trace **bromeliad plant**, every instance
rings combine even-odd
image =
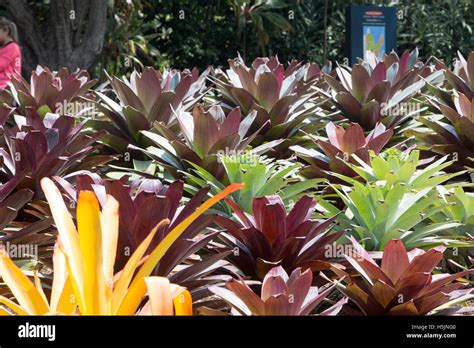
[[[453,73],[444,65],[446,78],[453,90],[448,91],[439,87],[428,85],[430,94],[426,96],[428,103],[433,109],[435,114],[428,117],[421,116],[416,119],[427,128],[409,130],[406,135],[412,135],[430,150],[439,154],[455,156],[458,167],[468,166],[472,168],[474,155],[474,142],[473,140],[474,128],[474,53],[471,53],[467,60],[459,53],[459,63],[456,67]]]
[[[445,208],[437,214],[433,215],[431,218],[435,223],[440,221],[449,219],[451,220],[460,222],[462,225],[458,228],[459,234],[469,237],[472,240],[474,240],[474,193],[468,191],[461,186],[453,185],[449,187],[441,186],[437,187],[438,192],[443,200],[446,204]]]
[[[340,214],[338,218],[342,225],[358,240],[363,240],[367,250],[376,251],[383,250],[391,239],[401,239],[408,248],[425,247],[443,244],[453,246],[468,246],[469,244],[459,236],[444,236],[442,231],[459,226],[459,222],[449,221],[444,221],[434,224],[429,222],[429,218],[443,209],[446,205],[439,197],[433,186],[423,188],[419,190],[415,190],[405,183],[401,182],[388,186],[386,182],[380,182],[364,184],[355,181],[352,187],[341,185],[340,187],[332,186],[347,208],[345,214]],[[333,205],[328,211],[331,216],[339,211]]]
[[[74,117],[48,113],[42,118],[35,109],[27,107],[26,116],[15,115],[14,119],[15,125],[6,125],[2,127],[5,137],[0,144],[0,211],[6,211],[0,218],[0,240],[4,242],[35,244],[40,246],[42,259],[44,250],[48,259],[51,253],[46,250],[54,243],[54,235],[50,233],[43,233],[53,222],[47,218],[48,208],[43,201],[43,196],[40,187],[40,179],[44,176],[65,175],[84,169],[93,169],[109,161],[110,157],[94,153],[97,148],[95,141],[104,133],[100,132],[93,134],[81,132],[83,124],[76,125]]]
[[[52,72],[47,68],[39,66],[31,74],[30,84],[22,78],[18,79],[12,79],[11,93],[13,100],[22,112],[23,116],[26,113],[28,108],[36,110],[40,115],[45,116],[47,112],[52,113],[56,113],[67,114],[71,116],[76,116],[69,113],[68,110],[86,109],[82,106],[72,106],[71,103],[81,102],[81,98],[86,97],[89,92],[91,87],[95,85],[96,81],[91,79],[87,71],[83,70],[79,70],[75,72],[69,72],[66,68],[61,69],[57,72]]]
[[[473,298],[472,289],[461,289],[466,286],[466,282],[456,282],[456,280],[474,272],[474,270],[469,270],[453,274],[432,274],[436,266],[441,262],[445,248],[441,246],[426,251],[416,248],[407,253],[402,240],[390,240],[385,247],[380,266],[367,252],[345,257],[352,267],[351,271],[346,272],[336,268],[334,270],[337,274],[344,277],[343,284],[337,286],[349,299],[357,305],[362,315],[411,315],[454,314],[459,311],[465,312],[473,308],[454,307],[455,305]],[[361,246],[353,240],[356,250],[360,250]]]
[[[0,203],[13,192],[19,190],[27,188],[32,190],[37,196],[41,196],[39,185],[40,178],[47,176],[62,175],[84,169],[91,169],[110,160],[108,156],[89,156],[96,149],[95,141],[102,136],[104,132],[97,132],[93,134],[81,133],[83,122],[75,126],[75,118],[48,113],[43,118],[33,109],[27,109],[26,116],[15,116],[15,126],[11,127],[4,126],[3,130],[5,134],[5,143],[0,150],[0,163],[3,164],[0,171]]]
[[[456,156],[456,165],[474,167],[474,142],[473,138],[474,132],[474,99],[469,99],[464,94],[460,94],[454,97],[454,107],[449,106],[439,102],[430,102],[438,111],[438,113],[443,115],[448,122],[435,116],[431,118],[425,117],[420,117],[416,119],[428,128],[426,129],[414,129],[407,134],[412,134],[426,146],[430,150],[439,154]]]
[[[51,291],[51,296],[49,302],[44,292],[41,279],[36,272],[33,273],[34,283],[29,279],[1,249],[0,252],[0,274],[17,299],[18,303],[4,296],[0,296],[0,315],[45,315],[110,314],[105,310],[98,312],[81,313],[74,300],[74,292],[67,268],[66,256],[58,244],[56,244],[53,258],[55,277]],[[168,279],[163,277],[145,277],[146,290],[149,299],[142,309],[135,314],[142,315],[193,315],[191,294],[184,288],[170,283]],[[94,310],[92,306],[92,300],[90,300],[90,309]]]
[[[27,254],[17,257],[18,261],[24,262],[24,267],[33,268],[37,268],[50,265],[51,261],[51,247],[54,243],[55,237],[51,230],[51,226],[53,222],[41,209],[34,209],[32,202],[35,193],[29,189],[21,189],[11,194],[0,203],[0,243],[4,244],[8,243],[12,245],[34,245],[36,248],[36,255]]]
[[[4,297],[0,297],[1,302],[9,311],[2,309],[2,313],[9,313],[37,315],[53,314],[110,315],[132,315],[138,312],[156,314],[192,314],[191,296],[182,288],[171,287],[168,280],[158,277],[150,277],[153,270],[181,234],[197,218],[219,200],[240,187],[239,185],[230,186],[204,203],[189,216],[176,226],[147,256],[146,253],[154,236],[162,225],[168,224],[169,220],[165,219],[156,225],[131,256],[122,271],[114,275],[114,267],[118,241],[119,219],[119,203],[112,197],[107,195],[105,204],[101,212],[96,195],[90,191],[80,191],[77,208],[77,230],[58,189],[50,179],[44,178],[42,182],[42,187],[48,200],[59,235],[55,253],[55,270],[50,303],[46,299],[39,278],[35,276],[34,284],[4,253],[0,257],[0,275],[12,292],[18,303]],[[148,293],[149,303],[140,309],[140,304]]]
[[[447,262],[449,267],[454,268],[449,263],[453,263],[454,267],[472,267],[474,264],[474,193],[469,191],[467,186],[464,190],[462,186],[455,185],[451,185],[447,187],[438,185],[437,190],[445,205],[444,209],[433,215],[430,218],[433,223],[438,223],[449,220],[458,222],[460,224],[444,231],[444,234],[452,236],[461,236],[467,239],[471,243],[465,248],[461,248],[449,249],[447,252],[450,256]]]
[[[230,68],[226,72],[218,71],[215,78],[213,79],[220,94],[218,98],[231,107],[239,106],[245,115],[255,110],[257,114],[253,131],[265,125],[262,133],[253,141],[253,145],[260,145],[266,141],[292,138],[304,125],[304,120],[311,116],[319,108],[318,103],[314,100],[317,96],[317,91],[312,88],[320,80],[323,71],[329,73],[331,66],[326,66],[321,70],[317,64],[304,64],[293,60],[286,68],[279,62],[277,56],[267,58],[256,58],[250,68],[246,66],[241,57],[229,61]]]
[[[388,189],[398,183],[402,183],[415,190],[420,190],[429,187],[434,187],[446,182],[459,175],[463,174],[464,172],[449,174],[442,171],[454,164],[454,161],[447,161],[447,156],[443,157],[423,168],[418,168],[431,162],[435,159],[434,158],[420,159],[420,150],[404,151],[392,148],[377,155],[374,151],[369,151],[370,159],[368,164],[359,158],[354,156],[354,160],[358,162],[358,166],[346,161],[346,163],[357,175],[367,183],[386,182],[385,189]],[[356,179],[336,173],[331,174],[350,184],[354,184]]]
[[[0,126],[3,126],[5,123],[13,113],[15,110],[15,108],[13,107],[8,106],[7,104],[3,104],[2,105],[1,100],[0,101],[0,105],[1,103],[0,109]]]
[[[411,110],[405,110],[400,103],[409,101],[425,84],[425,80],[436,83],[442,75],[442,71],[437,71],[431,74],[431,69],[418,60],[418,50],[416,49],[411,52],[405,51],[400,58],[395,52],[386,55],[382,61],[378,61],[373,54],[370,59],[353,65],[352,69],[345,67],[337,67],[336,72],[339,80],[329,75],[325,75],[325,79],[332,88],[332,96],[335,107],[350,121],[358,124],[368,131],[373,130],[380,122],[388,128],[394,128],[398,125],[410,119],[410,117],[419,112],[418,108]]]
[[[195,164],[204,169],[220,180],[224,174],[224,169],[219,160],[219,155],[244,152],[258,133],[258,130],[250,135],[249,130],[256,117],[255,111],[251,113],[242,120],[240,110],[237,106],[226,115],[220,106],[211,106],[207,111],[199,104],[193,110],[192,114],[188,112],[180,112],[177,117],[180,131],[179,135],[172,131],[163,123],[155,122],[155,127],[158,133],[143,131],[143,135],[150,140],[153,146],[141,150],[154,159],[158,161],[176,177],[178,176],[177,171],[187,171]],[[261,153],[270,149],[279,142],[268,143],[252,150],[255,154]]]
[[[245,188],[236,192],[230,197],[247,213],[252,213],[252,198],[258,196],[265,196],[278,194],[286,204],[291,200],[295,200],[307,190],[314,189],[321,179],[314,179],[300,180],[299,173],[300,165],[288,163],[287,161],[276,161],[249,152],[244,154],[229,156],[220,156],[219,159],[225,170],[224,178],[220,181],[204,169],[192,163],[194,168],[187,173],[188,181],[192,186],[188,189],[194,194],[196,190],[194,187],[204,187],[211,183],[211,192],[214,193],[224,188],[227,184],[240,182],[245,184]],[[228,204],[221,202],[216,207],[222,212],[231,215],[231,209]]]
[[[228,303],[237,315],[255,316],[276,315],[309,315],[319,307],[330,293],[335,289],[335,284],[324,289],[319,289],[315,286],[312,286],[313,276],[311,270],[307,269],[304,271],[300,268],[295,269],[289,276],[285,270],[280,266],[271,269],[265,276],[262,283],[260,296],[256,293],[246,283],[242,278],[225,283],[226,288],[214,286],[210,288],[210,291]],[[347,301],[347,298],[343,298],[317,315],[325,316],[330,315],[336,315]]]
[[[302,197],[288,213],[280,197],[275,195],[271,196],[254,197],[253,202],[253,216],[243,211],[240,206],[230,199],[226,199],[234,211],[235,221],[222,216],[215,217],[215,222],[225,231],[218,235],[224,246],[216,245],[218,251],[231,250],[235,251],[227,259],[245,275],[261,281],[271,268],[281,265],[289,273],[299,267],[309,268],[313,271],[320,271],[328,268],[334,255],[327,255],[327,247],[342,237],[342,232],[329,231],[335,217],[324,220],[310,219],[317,203],[309,196]]]
[[[177,122],[176,115],[183,111],[190,111],[203,97],[207,91],[206,82],[207,71],[200,75],[197,69],[180,71],[175,69],[166,70],[162,73],[148,66],[141,74],[134,70],[129,80],[125,78],[109,77],[112,88],[119,101],[119,104],[100,91],[95,91],[102,101],[96,105],[99,109],[111,122],[103,120],[94,120],[89,123],[99,129],[106,129],[109,133],[103,142],[119,153],[123,153],[129,143],[142,146],[148,143],[142,139],[141,131],[149,131],[153,126],[153,122],[160,122],[166,127],[173,127]]]
[[[297,145],[290,148],[301,158],[309,164],[301,173],[307,177],[320,178],[328,177],[331,171],[332,172],[352,177],[358,174],[345,162],[357,163],[352,155],[356,156],[366,163],[369,163],[369,151],[373,151],[377,155],[387,143],[393,134],[392,129],[386,129],[384,125],[378,124],[366,137],[362,128],[359,124],[353,123],[346,127],[335,125],[331,122],[326,125],[326,131],[329,142],[318,139],[313,142],[324,152],[322,153],[317,150],[302,147]]]
[[[459,59],[457,61],[453,72],[449,71],[446,72],[446,77],[448,81],[454,89],[472,99],[474,96],[474,52],[470,53],[467,59],[464,58],[462,54],[458,50],[458,55]]]
[[[167,219],[172,222],[160,227],[149,244],[148,251],[153,250],[179,224],[192,214],[209,192],[209,187],[204,188],[195,193],[187,202],[183,202],[183,183],[177,180],[169,185],[163,185],[158,179],[145,179],[129,182],[127,177],[117,180],[105,180],[96,175],[90,173],[77,176],[75,186],[60,178],[55,178],[62,187],[72,201],[77,201],[80,191],[85,190],[93,191],[97,196],[101,206],[105,206],[106,194],[114,197],[119,204],[119,234],[117,244],[117,255],[115,261],[114,270],[119,271],[124,267],[131,253],[135,252],[147,237],[149,231],[161,221]],[[165,254],[153,272],[156,276],[168,277],[174,283],[193,289],[195,283],[204,284],[203,280],[197,281],[196,278],[202,278],[219,266],[219,261],[229,254],[221,253],[209,257],[199,256],[198,260],[191,260],[190,256],[197,257],[196,253],[202,250],[207,243],[215,237],[217,233],[205,233],[207,227],[212,223],[212,217],[208,215],[200,215],[190,226],[186,228],[175,242],[171,251]]]
[[[30,189],[24,189],[12,194],[0,202],[0,232],[2,232],[2,235],[0,235],[0,240],[4,238],[4,234],[3,230],[12,223],[12,222],[17,216],[20,210],[33,198],[34,194]]]
[[[285,66],[275,57],[257,59],[248,67],[240,58],[229,62],[229,71],[210,68],[211,74],[167,69],[163,74],[149,67],[126,78],[112,77],[94,92],[90,90],[93,82],[85,72],[52,72],[42,67],[33,72],[31,83],[17,79],[0,94],[0,241],[12,258],[0,252],[0,314],[105,314],[109,315],[182,314],[204,314],[267,315],[354,314],[380,315],[395,314],[460,314],[470,309],[454,309],[452,301],[472,301],[472,279],[461,279],[472,272],[474,224],[473,197],[473,147],[473,93],[474,53],[460,58],[452,71],[440,60],[429,66],[419,62],[417,50],[399,57],[393,52],[379,61],[372,55],[352,67],[333,70],[294,61]],[[36,248],[16,255],[11,250],[23,243]],[[352,254],[348,241],[365,250]],[[340,309],[348,297],[353,301]],[[206,86],[206,77],[214,84]]]
[[[464,94],[468,99],[472,99],[474,96],[474,52],[470,53],[467,59],[458,50],[458,59],[455,60],[453,71],[451,71],[442,61],[438,61],[439,68],[444,69],[446,80],[452,89],[452,92],[456,92],[459,94]],[[441,100],[446,104],[450,106],[454,106],[451,96],[451,94],[441,88],[435,88],[433,85],[428,91]]]

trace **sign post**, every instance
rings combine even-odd
[[[347,56],[351,65],[357,62],[357,58],[365,59],[368,52],[373,52],[378,59],[383,58],[384,54],[396,49],[396,41],[397,37],[396,30],[396,7],[360,6],[352,5],[347,8],[346,17],[346,42]]]

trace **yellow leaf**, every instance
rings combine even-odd
[[[42,287],[41,281],[37,274],[37,272],[35,269],[33,272],[34,276],[34,280],[35,286],[38,292],[41,296],[46,304],[48,304],[48,301]]]
[[[72,284],[70,278],[67,278],[61,293],[56,307],[54,312],[63,314],[67,315],[71,315],[75,313],[75,310],[77,306],[77,302],[74,293]]]
[[[170,316],[174,315],[172,294],[171,293],[169,280],[165,277],[146,277],[144,279],[146,284],[149,300],[150,298],[151,312],[152,315],[166,315]]]
[[[53,182],[48,178],[43,178],[41,181],[41,185],[51,210],[59,235],[62,247],[67,258],[68,266],[72,284],[79,297],[77,300],[80,307],[84,306],[83,301],[84,272],[83,265],[83,259],[79,242],[79,237],[72,219],[67,209],[60,192]]]
[[[12,316],[12,314],[6,310],[0,307],[0,316]]]
[[[103,270],[105,279],[107,302],[107,312],[112,314],[112,300],[114,280],[114,266],[116,257],[119,231],[119,204],[113,197],[108,195],[106,199],[106,202],[101,215],[102,245]]]
[[[178,316],[189,316],[193,315],[192,300],[191,294],[190,294],[188,290],[184,290],[178,295],[173,299],[174,305],[175,315]]]
[[[152,252],[148,260],[140,269],[135,279],[149,276],[155,267],[171,246],[188,227],[201,215],[219,201],[228,195],[244,187],[244,184],[237,183],[230,185],[214,196],[206,201],[189,216],[185,219],[172,230],[166,236]]]
[[[26,312],[31,315],[43,315],[49,311],[48,305],[33,283],[28,278],[13,262],[6,254],[5,250],[0,249],[0,275],[5,283],[9,288],[22,308],[23,307]]]
[[[95,195],[92,191],[80,191],[79,196],[78,203],[76,212],[80,246],[84,262],[84,303],[86,307],[86,312],[82,314],[92,315],[101,314],[106,314],[105,288],[102,258],[102,237],[99,204]]]
[[[54,248],[53,259],[53,263],[54,275],[52,285],[50,305],[50,309],[52,312],[56,312],[59,299],[64,287],[64,285],[68,276],[67,271],[66,264],[66,260],[64,256],[59,248],[59,242],[56,242]]]
[[[59,241],[55,244],[53,258],[54,277],[52,285],[50,305],[50,311],[54,313],[73,314],[75,308],[77,304],[71,282],[68,275],[66,258],[60,248]]]
[[[142,279],[149,276],[157,264],[172,245],[186,229],[190,225],[201,215],[219,201],[228,195],[244,187],[245,184],[237,183],[230,185],[214,196],[206,201],[189,216],[185,219],[172,230],[166,236],[157,247],[153,250],[148,259],[138,272],[131,284],[130,289],[124,299],[128,306],[133,307],[133,312],[136,311],[141,301],[141,299],[131,297],[133,294],[138,292],[143,289]],[[127,308],[130,312],[132,308]]]
[[[73,292],[72,294],[73,298],[71,302],[73,302],[78,305],[77,313],[85,313],[85,307],[84,300],[82,296],[82,289],[77,288],[77,283],[72,276],[72,272],[70,262],[68,261],[68,257],[64,250],[63,248],[62,250],[62,246],[59,242],[59,247],[66,260],[66,265],[68,277],[69,284],[71,285]],[[63,300],[66,301],[66,299]]]
[[[136,282],[133,288],[128,289],[126,295],[122,301],[121,300],[120,306],[117,311],[115,315],[134,315],[136,312],[138,306],[145,296],[147,291],[146,284],[144,278],[140,278],[140,280]]]
[[[28,313],[20,306],[14,302],[7,298],[3,296],[0,296],[0,303],[9,308],[14,312],[19,315],[28,315]]]
[[[169,219],[165,219],[158,223],[136,249],[126,264],[119,277],[115,284],[112,303],[112,313],[115,313],[120,308],[122,300],[123,300],[127,293],[127,290],[129,286],[136,269],[152,241],[158,229],[170,223]]]

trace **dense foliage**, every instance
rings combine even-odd
[[[349,2],[345,0],[273,0],[269,1],[211,0],[203,2],[190,0],[142,0],[130,2],[116,1],[116,23],[111,21],[107,42],[102,67],[115,74],[122,73],[132,66],[143,64],[153,64],[157,67],[170,66],[183,69],[197,67],[203,71],[208,65],[225,66],[229,53],[240,52],[247,62],[258,56],[277,54],[283,62],[295,59],[324,63],[328,60],[344,62],[345,12]],[[371,0],[370,5],[397,6],[397,17],[398,45],[401,50],[419,48],[424,61],[431,56],[442,57],[450,65],[456,57],[456,49],[465,52],[473,51],[472,32],[474,28],[473,3],[469,0],[438,1],[428,0],[414,2],[409,0]],[[364,5],[366,1],[355,0],[349,3]],[[117,44],[126,41],[126,46]]]
[[[327,60],[345,62],[345,11],[348,4],[363,5],[392,6],[397,7],[397,46],[402,50],[419,47],[423,61],[432,56],[442,57],[450,66],[456,58],[456,51],[468,52],[473,50],[474,4],[469,0],[424,0],[415,2],[410,0],[374,0],[369,2],[360,0],[210,0],[203,1],[187,0],[114,0],[86,3],[78,1],[67,2],[44,0],[5,0],[0,5],[0,15],[17,21],[24,58],[24,75],[28,76],[38,63],[58,70],[62,65],[74,69],[78,67],[90,69],[93,75],[102,81],[106,79],[105,71],[116,76],[127,74],[134,68],[142,70],[145,66],[204,69],[209,65],[224,66],[231,55],[241,54],[247,62],[257,57],[277,54],[282,62],[296,59],[319,62],[324,65]],[[88,50],[82,41],[93,42],[103,50]],[[87,11],[95,12],[87,17]]]
[[[0,125],[3,136],[0,142],[0,310],[1,314],[316,315],[419,315],[472,313],[474,229],[473,154],[474,120],[473,110],[474,52],[459,56],[452,70],[440,60],[421,61],[417,49],[399,56],[392,52],[379,62],[373,57],[350,68],[295,61],[283,64],[274,56],[245,62],[241,56],[228,61],[228,68],[210,68],[205,71],[144,68],[126,77],[108,76],[108,84],[98,84],[84,71],[36,69],[29,81],[18,79],[0,94]]]

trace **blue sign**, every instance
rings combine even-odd
[[[378,59],[382,59],[384,54],[396,49],[396,7],[360,6],[352,5],[347,8],[346,19],[346,41],[347,55],[351,65],[357,62],[357,58],[365,59],[370,52],[374,54]]]

